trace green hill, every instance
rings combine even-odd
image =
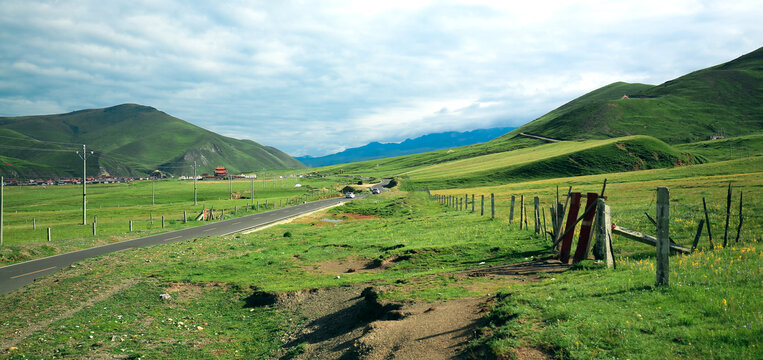
[[[577,98],[504,136],[512,139],[522,132],[565,140],[616,137],[634,135],[646,135],[655,137],[669,143],[687,143],[705,140],[712,135],[738,136],[763,131],[763,47],[729,62],[691,73],[657,86],[641,84],[614,83]]]
[[[455,188],[533,180],[661,168],[700,163],[701,161],[690,154],[683,153],[658,139],[646,136],[631,136],[621,138],[575,142],[568,141],[546,144],[534,147],[481,156],[416,169],[400,174],[408,177],[415,188],[426,186],[433,188]]]
[[[133,104],[125,104],[107,108],[83,110],[65,114],[15,117],[0,117],[0,155],[4,161],[0,165],[0,173],[10,177],[64,176],[81,176],[82,161],[74,151],[81,150],[80,144],[87,144],[89,150],[96,151],[88,160],[88,174],[143,175],[157,169],[176,175],[189,175],[193,173],[192,165],[195,160],[198,165],[198,173],[211,172],[217,166],[224,166],[232,172],[240,172],[269,169],[300,168],[304,165],[277,149],[261,145],[253,141],[228,138],[201,128],[150,107]]]

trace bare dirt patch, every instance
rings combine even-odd
[[[488,296],[465,298],[435,302],[403,302],[381,301],[377,298],[378,289],[353,286],[301,291],[277,295],[276,305],[306,316],[305,324],[285,340],[284,358],[292,358],[285,353],[290,349],[301,348],[301,354],[295,355],[297,359],[449,359],[460,357],[477,329],[484,326],[483,316],[494,298]],[[512,264],[498,265],[456,272],[454,285],[467,285],[492,292],[506,283],[538,281],[547,274],[559,273],[568,270],[570,266],[550,258],[546,258]],[[353,257],[317,263],[313,270],[335,274],[347,273],[348,269],[360,271],[368,266],[369,259]],[[513,356],[519,359],[549,359],[548,354],[532,347],[517,347]],[[485,282],[468,284],[459,282],[476,277],[486,277]],[[383,270],[383,263],[392,264],[398,259],[393,257],[381,262],[369,262],[377,265],[379,270]],[[408,279],[414,284],[418,279]],[[425,281],[429,276],[418,280]]]
[[[328,260],[310,265],[304,265],[303,270],[310,272],[317,272],[327,274],[337,274],[355,273],[378,272],[384,269],[380,267],[375,266],[373,261],[367,259],[356,257],[348,257],[348,258]]]
[[[535,348],[529,347],[518,347],[514,349],[514,358],[518,360],[545,360],[552,359],[552,356],[542,351]]]
[[[424,303],[405,304],[399,311],[406,316],[400,320],[382,320],[373,322],[368,325],[363,336],[355,342],[355,352],[360,358],[373,360],[392,359],[449,359],[457,357],[462,351],[472,337],[475,328],[481,325],[482,312],[480,311],[485,298],[468,298],[447,301],[432,304]]]

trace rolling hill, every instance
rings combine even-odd
[[[75,151],[82,150],[81,144],[86,144],[94,153],[88,158],[88,174],[134,175],[145,175],[157,169],[173,175],[192,175],[194,160],[198,165],[197,173],[211,172],[217,166],[224,166],[234,173],[266,169],[300,168],[305,166],[278,149],[262,145],[250,140],[239,140],[217,134],[171,116],[154,108],[135,104],[124,104],[108,108],[82,110],[64,114],[15,117],[0,117],[0,161],[0,174],[13,178],[64,176],[81,176],[82,161]]]
[[[693,72],[657,86],[619,82],[600,88],[573,100],[504,136],[508,138],[516,137],[520,132],[529,133],[566,140],[616,137],[634,135],[646,135],[655,137],[672,144],[702,141],[713,135],[740,136],[763,130],[763,47],[729,62]]]
[[[385,158],[420,153],[486,142],[505,134],[514,129],[513,127],[502,127],[500,128],[481,129],[464,132],[447,132],[427,134],[413,139],[407,139],[400,143],[383,143],[375,142],[359,147],[347,149],[341,152],[319,157],[306,156],[295,158],[308,166],[315,167],[347,163]]]

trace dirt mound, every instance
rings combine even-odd
[[[373,360],[392,359],[449,359],[457,357],[462,351],[472,337],[474,329],[483,325],[481,309],[485,300],[471,298],[454,300],[432,304],[422,303],[407,304],[397,311],[405,315],[402,319],[394,321],[375,321],[366,326],[365,333],[354,343],[355,353],[359,358]]]
[[[308,317],[307,323],[287,340],[284,349],[303,348],[299,355],[285,354],[282,358],[311,359],[388,359],[448,359],[458,355],[471,337],[475,328],[479,326],[484,306],[484,299],[461,299],[435,303],[397,303],[378,300],[378,288],[340,287],[336,288],[303,291],[279,295],[279,305],[291,310],[300,312]]]

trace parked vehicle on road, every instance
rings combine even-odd
[[[353,192],[349,192],[345,194],[345,197],[349,199],[351,198],[355,198],[355,194]]]
[[[380,194],[380,190],[377,188],[372,188],[371,192],[373,193],[371,194]]]

